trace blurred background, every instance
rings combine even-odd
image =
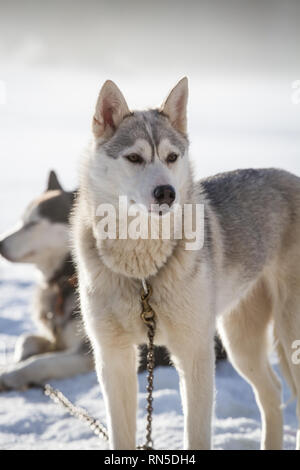
[[[0,190],[1,212],[0,231],[6,230],[18,218],[26,202],[39,193],[45,183],[47,170],[56,169],[66,187],[72,189],[76,185],[78,159],[89,138],[92,113],[100,87],[107,78],[116,80],[132,109],[159,105],[171,87],[185,74],[190,80],[189,123],[192,156],[198,177],[238,167],[280,166],[300,174],[300,105],[292,103],[293,85],[300,77],[300,2],[296,0],[200,0],[194,1],[162,0],[158,1],[118,0],[56,0],[42,2],[38,0],[1,1],[0,6],[0,152],[1,157]]]

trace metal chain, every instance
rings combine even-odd
[[[95,434],[102,437],[106,442],[109,439],[107,429],[97,420],[88,414],[88,412],[82,408],[76,406],[69,400],[66,397],[60,390],[54,388],[49,384],[47,384],[41,388],[43,388],[44,394],[56,403],[60,403],[68,412],[71,415],[86,423]]]
[[[143,283],[143,291],[141,295],[142,309],[141,317],[148,329],[148,340],[147,363],[147,370],[148,374],[147,379],[147,389],[148,393],[147,398],[147,414],[146,437],[146,441],[144,445],[138,448],[145,450],[149,450],[153,449],[152,431],[153,395],[154,365],[155,367],[154,343],[154,339],[156,327],[156,316],[154,311],[149,303],[149,299],[152,294],[152,289],[150,285]]]
[[[149,304],[149,299],[152,294],[152,287],[143,281],[143,290],[141,294],[141,298],[142,308],[141,317],[148,330],[147,334],[148,338],[147,367],[148,376],[147,377],[147,394],[147,414],[146,437],[146,441],[144,445],[136,447],[140,450],[152,450],[153,448],[152,432],[153,396],[153,387],[155,360],[154,351],[154,339],[156,327],[155,312]],[[34,384],[38,387],[41,388],[46,396],[56,403],[60,403],[68,412],[71,415],[86,423],[96,436],[101,436],[105,441],[109,441],[108,431],[100,422],[88,414],[88,412],[82,408],[75,406],[60,390],[53,388],[50,384],[42,385]]]

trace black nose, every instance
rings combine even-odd
[[[174,201],[176,197],[175,189],[170,185],[160,185],[155,188],[153,192],[154,197],[156,201],[159,205],[166,204],[170,206],[171,206]]]

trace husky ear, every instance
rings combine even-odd
[[[186,134],[187,130],[187,111],[188,89],[188,81],[187,77],[183,77],[171,91],[162,106],[160,110],[163,114],[167,115],[173,127],[181,133]]]
[[[47,191],[54,190],[64,190],[58,180],[56,173],[52,170],[51,170],[48,177]]]
[[[115,131],[122,121],[124,117],[130,113],[129,109],[124,97],[119,89],[113,81],[107,80],[104,84],[99,95],[93,120],[93,132],[96,138],[104,137],[105,138],[109,138]]]

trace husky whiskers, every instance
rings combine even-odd
[[[292,363],[291,343],[300,336],[300,178],[281,170],[240,170],[195,182],[190,168],[186,122],[186,110],[188,90],[187,80],[183,79],[173,89],[160,109],[131,112],[121,92],[113,82],[107,81],[101,89],[93,121],[93,141],[90,151],[83,161],[79,196],[73,219],[74,252],[78,269],[81,308],[87,332],[93,346],[99,380],[102,386],[107,413],[111,448],[116,449],[135,449],[137,396],[136,347],[146,339],[146,328],[140,320],[140,292],[142,279],[147,279],[153,289],[151,304],[157,315],[156,343],[167,347],[178,370],[184,415],[184,447],[188,449],[209,449],[211,445],[211,427],[214,397],[214,333],[217,324],[231,361],[243,377],[252,385],[262,417],[261,448],[278,449],[282,447],[283,434],[280,383],[268,361],[267,334],[269,324],[273,321],[279,357],[284,371],[298,401],[298,416],[300,420],[300,367]],[[97,230],[97,207],[108,202],[117,208],[119,196],[126,196],[129,201],[149,207],[154,203],[166,204],[171,208],[173,204],[205,204],[204,246],[202,250],[185,250],[185,240],[102,239]],[[300,448],[300,430],[296,446]]]
[[[69,217],[75,193],[64,191],[59,182],[55,173],[51,172],[49,176],[47,190],[29,205],[18,227],[2,238],[0,245],[0,252],[3,257],[12,262],[32,263],[40,273],[40,280],[37,289],[33,312],[35,322],[39,330],[37,334],[21,336],[16,343],[14,363],[4,368],[0,374],[0,390],[22,388],[32,384],[41,383],[46,380],[62,378],[90,371],[93,367],[93,362],[80,331],[81,321],[78,314],[74,282],[75,269],[70,256],[69,239]]]

